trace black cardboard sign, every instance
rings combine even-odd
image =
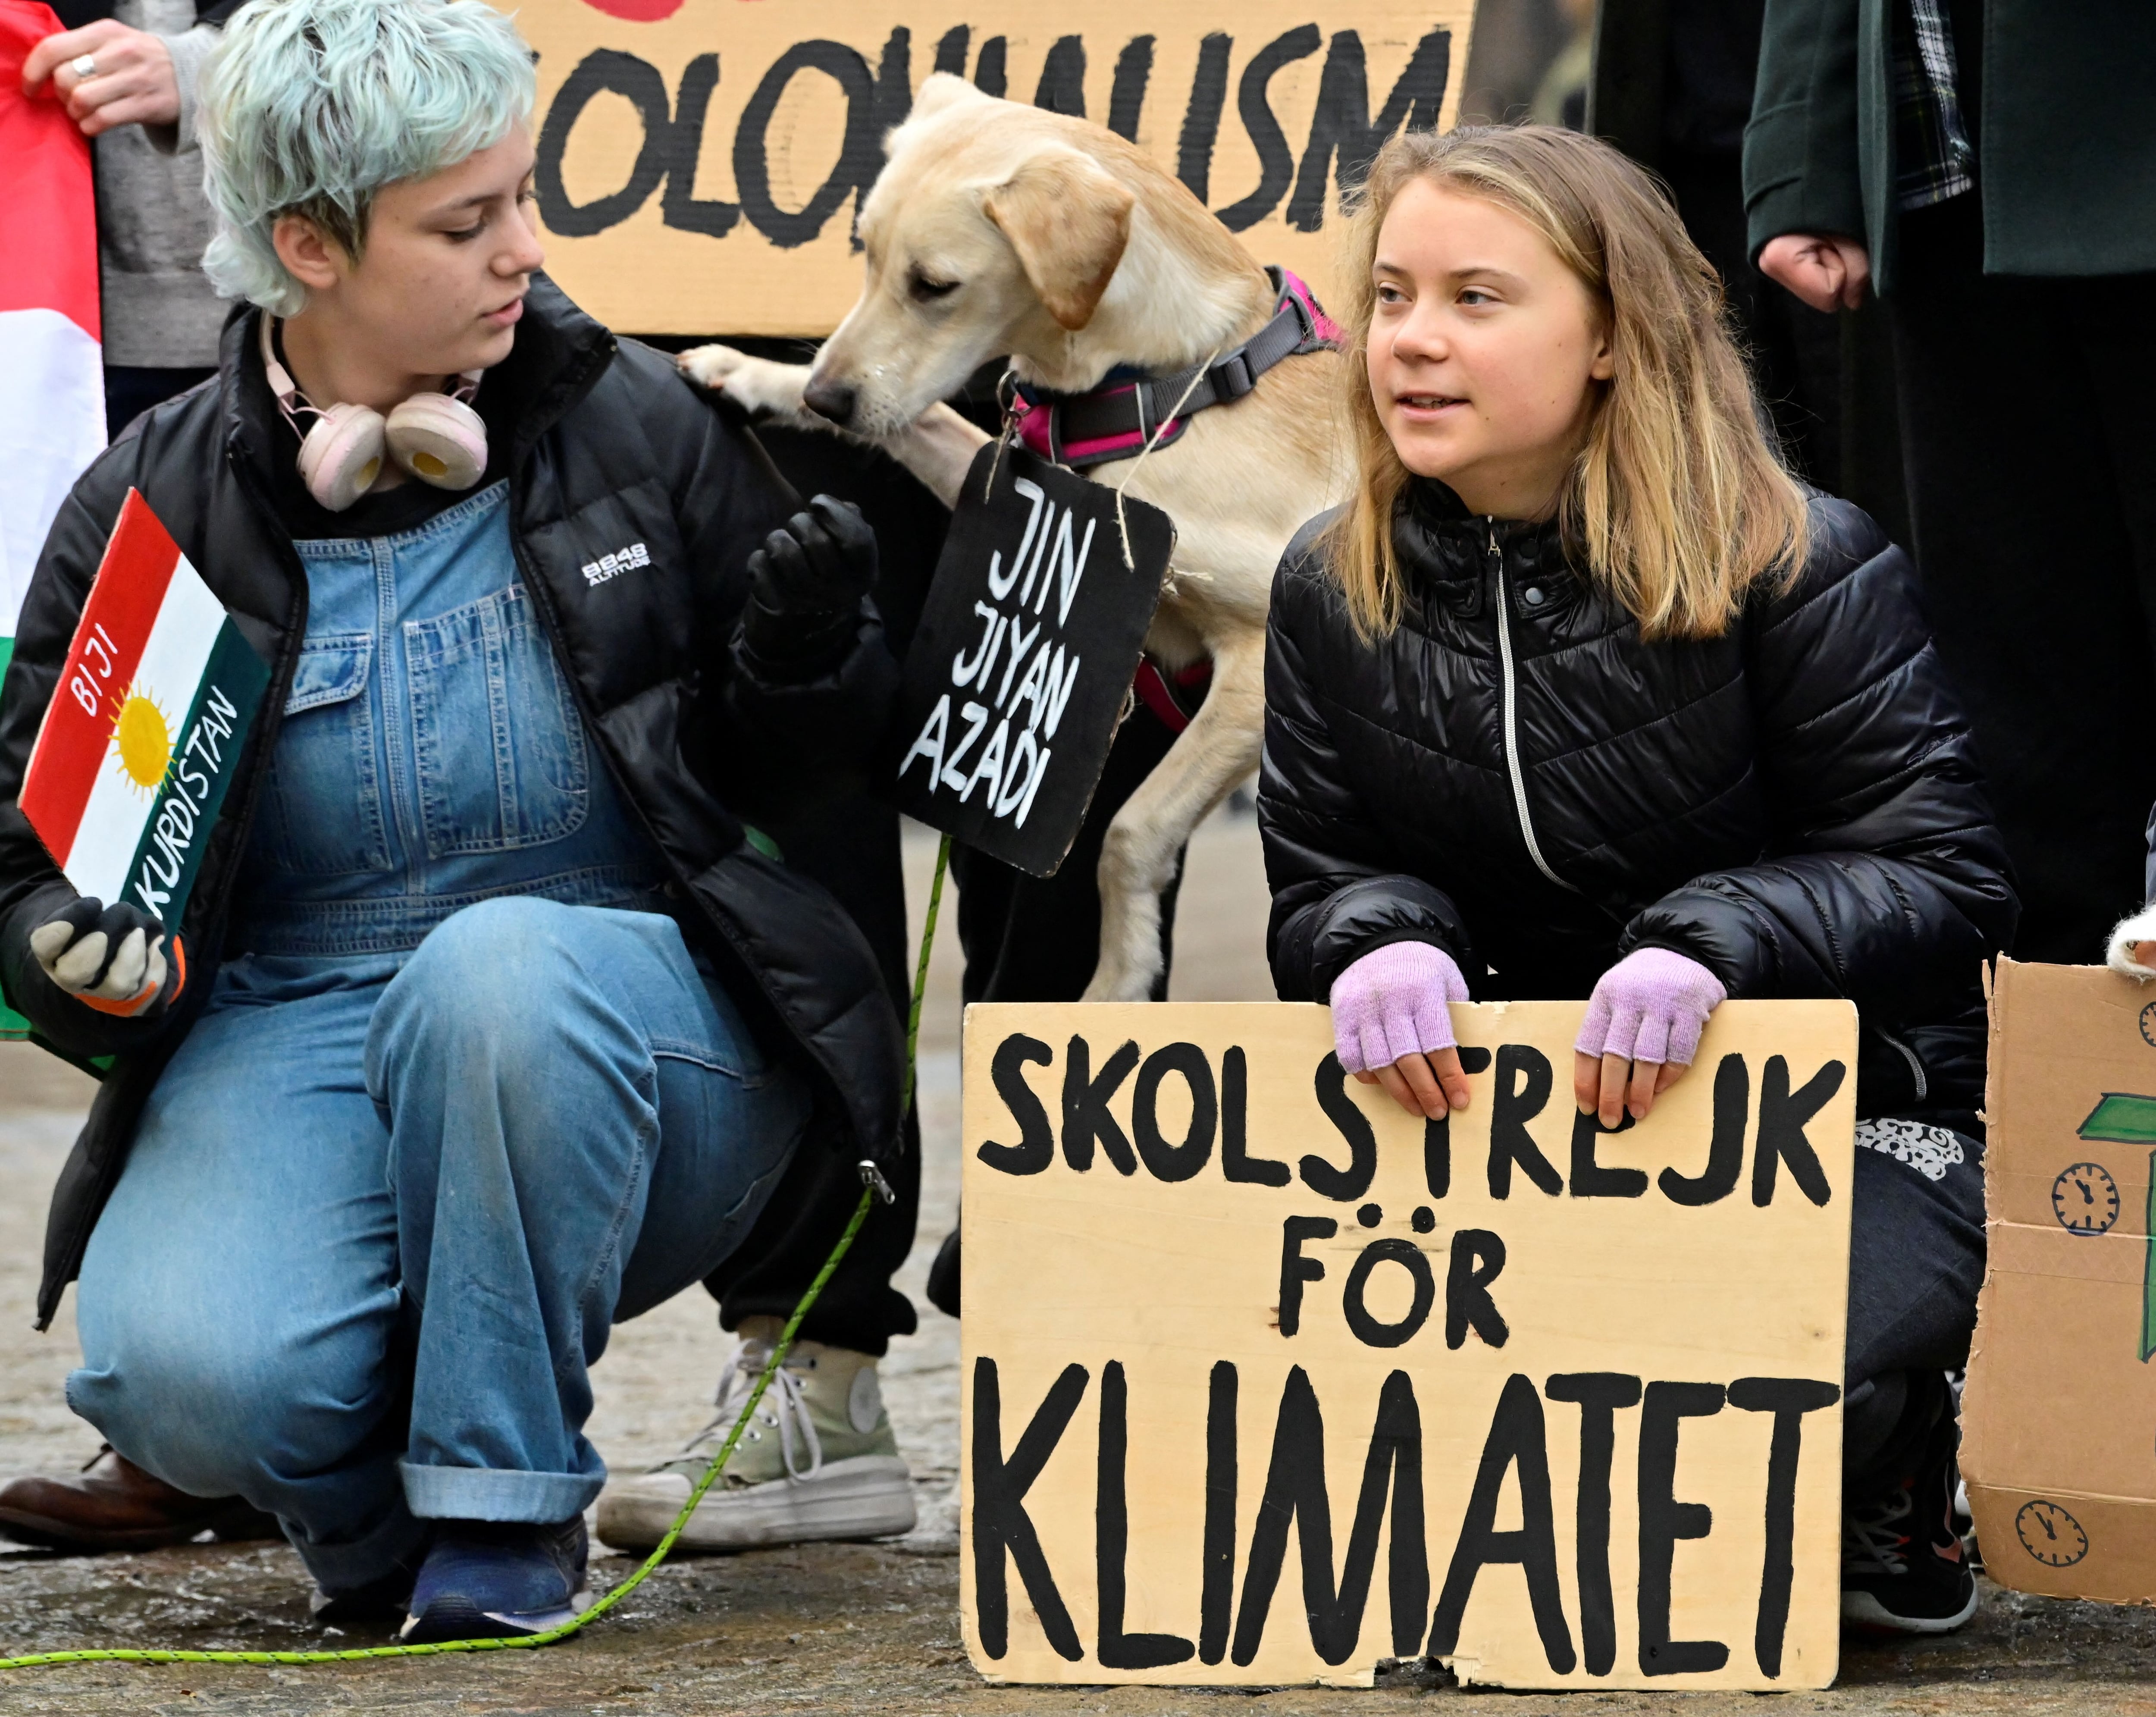
[[[1052,876],[1075,841],[1125,707],[1175,539],[1168,515],[1133,498],[1122,501],[1132,563],[1126,563],[1116,494],[1011,445],[981,450],[969,472],[907,661],[896,731],[902,746],[891,774],[896,801],[906,813],[1033,876]]]

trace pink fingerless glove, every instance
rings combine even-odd
[[[1595,986],[1575,1049],[1594,1057],[1614,1053],[1633,1062],[1691,1065],[1708,1015],[1727,997],[1724,985],[1702,964],[1668,949],[1650,948],[1636,950],[1604,974]]]
[[[1345,1072],[1358,1073],[1390,1065],[1404,1056],[1451,1047],[1455,1042],[1447,1004],[1470,1000],[1467,985],[1454,959],[1440,947],[1405,940],[1389,944],[1352,963],[1335,980],[1329,995],[1338,1058]]]

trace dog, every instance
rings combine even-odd
[[[778,363],[707,345],[679,358],[690,379],[732,398],[755,418],[844,433],[883,447],[949,506],[988,436],[943,404],[986,362],[1005,357],[1020,383],[1053,395],[1085,394],[1118,366],[1166,377],[1235,351],[1274,319],[1278,290],[1259,262],[1184,186],[1133,145],[1100,126],[983,95],[958,76],[929,77],[908,118],[887,136],[886,165],[859,211],[866,275],[862,296],[808,367]],[[1091,467],[1088,476],[1160,506],[1177,523],[1178,543],[1144,644],[1148,656],[1171,673],[1210,658],[1213,679],[1202,707],[1106,829],[1096,876],[1102,909],[1100,958],[1083,1000],[1145,1000],[1160,973],[1160,897],[1194,827],[1258,766],[1261,743],[1265,623],[1274,570],[1295,531],[1339,499],[1348,472],[1333,421],[1341,353],[1317,348],[1280,359],[1231,404],[1190,413],[1173,443]]]

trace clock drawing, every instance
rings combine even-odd
[[[2038,1499],[2025,1504],[2015,1515],[2015,1528],[2021,1544],[2033,1558],[2049,1567],[2063,1568],[2077,1563],[2087,1555],[2089,1542],[2086,1532],[2071,1514],[2055,1503]]]
[[[2139,1029],[2145,1041],[2153,1046],[2156,1046],[2156,1002],[2145,1005],[2139,1012]]]
[[[2099,1164],[2087,1161],[2072,1164],[2056,1177],[2051,1195],[2056,1220],[2069,1233],[2085,1237],[2104,1234],[2114,1225],[2121,1211],[2118,1189],[2112,1175]]]

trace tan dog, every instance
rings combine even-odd
[[[1165,376],[1232,351],[1263,326],[1274,311],[1273,290],[1260,265],[1182,184],[1135,147],[1099,126],[984,95],[957,77],[929,77],[908,119],[889,135],[886,165],[860,210],[867,275],[862,296],[808,368],[773,363],[712,345],[682,355],[684,371],[760,416],[858,435],[889,450],[949,506],[985,435],[941,404],[984,363],[1004,356],[1024,382],[1060,393],[1090,390],[1119,363]],[[1285,358],[1240,401],[1193,414],[1181,439],[1142,459],[1096,465],[1086,475],[1162,507],[1178,527],[1178,547],[1145,648],[1170,671],[1210,656],[1214,675],[1201,712],[1110,824],[1099,866],[1102,943],[1086,1000],[1145,1000],[1159,971],[1159,897],[1193,829],[1257,767],[1261,740],[1265,628],[1271,578],[1294,531],[1335,501],[1345,473],[1332,429],[1338,356],[1322,352]]]

